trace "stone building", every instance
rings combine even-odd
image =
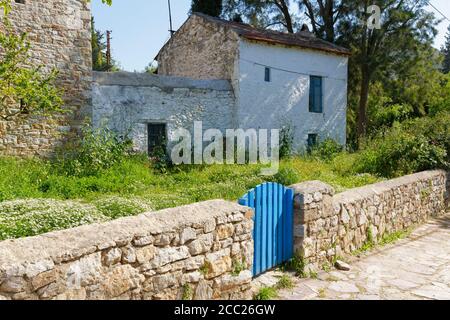
[[[74,112],[51,119],[45,118],[34,118],[23,121],[0,122],[0,154],[18,156],[47,155],[51,154],[59,143],[90,114],[89,108],[90,102],[92,62],[91,45],[91,16],[89,4],[83,0],[17,0],[11,2],[12,10],[9,17],[15,30],[27,33],[31,46],[30,54],[33,61],[37,64],[42,64],[46,72],[54,68],[59,69],[58,84],[64,91],[65,108]]]
[[[247,25],[214,18],[195,12],[164,46],[158,54],[158,76],[129,74],[96,75],[93,99],[95,124],[105,120],[113,127],[123,132],[126,127],[140,150],[145,151],[156,142],[152,138],[154,131],[165,135],[170,144],[174,131],[181,126],[192,130],[194,121],[203,121],[203,129],[214,128],[221,129],[278,129],[289,126],[293,133],[294,148],[299,151],[305,150],[307,146],[328,137],[345,144],[346,140],[347,76],[349,50],[316,38],[309,32],[290,34],[256,29]],[[197,80],[196,86],[193,79]]]
[[[259,30],[246,25],[222,20],[196,13],[190,16],[184,24],[164,46],[158,54],[159,75],[132,73],[92,73],[90,7],[84,0],[13,1],[11,20],[16,30],[28,32],[33,60],[44,65],[46,69],[56,68],[60,71],[58,83],[64,90],[65,108],[74,112],[53,119],[33,118],[23,122],[0,122],[0,154],[22,156],[51,154],[57,145],[70,133],[74,134],[82,121],[89,116],[95,126],[106,125],[133,140],[137,150],[147,152],[164,137],[171,145],[176,141],[174,132],[181,127],[193,131],[194,121],[202,121],[204,130],[214,128],[223,131],[227,129],[277,129],[289,125],[294,133],[294,147],[300,150],[320,139],[330,137],[345,145],[346,122],[348,50],[316,38],[309,33],[287,34],[273,31]]]

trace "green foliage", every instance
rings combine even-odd
[[[44,66],[34,64],[30,53],[30,43],[27,39],[27,33],[16,33],[10,23],[8,16],[11,8],[9,0],[0,0],[0,11],[3,9],[2,17],[0,19],[0,47],[2,51],[0,58],[0,120],[11,120],[20,116],[24,117],[32,115],[42,115],[49,116],[55,113],[62,113],[62,91],[55,86],[55,80],[58,74],[56,69],[44,71]]]
[[[328,138],[312,148],[311,152],[311,156],[322,160],[329,161],[333,159],[339,154],[343,151],[343,146],[334,140],[329,138]]]
[[[394,243],[399,240],[407,238],[411,233],[412,232],[412,228],[410,228],[406,230],[402,230],[387,234],[383,235],[383,236],[379,242],[379,246],[383,246]]]
[[[255,295],[254,300],[260,300],[262,301],[275,299],[278,295],[276,288],[270,287],[264,287],[260,289],[259,289],[258,293]]]
[[[279,169],[278,173],[273,176],[272,180],[275,182],[288,186],[296,183],[299,182],[300,178],[299,174],[297,172],[294,168],[290,167],[283,167]]]
[[[245,259],[237,260],[239,259],[233,259],[232,264],[232,275],[235,276],[239,276],[242,271],[246,270],[247,266]]]
[[[423,118],[407,121],[401,124],[395,124],[392,128],[380,133],[368,141],[359,157],[357,164],[357,172],[367,172],[380,175],[386,177],[394,177],[430,169],[440,168],[445,169],[449,168],[450,128],[450,113],[442,113],[432,118]]]
[[[152,207],[150,203],[141,198],[135,197],[129,198],[125,198],[117,196],[108,196],[93,202],[93,203],[101,214],[112,219],[116,219],[122,217],[130,216],[134,216],[142,213],[152,211]]]
[[[210,16],[217,17],[221,15],[223,7],[222,0],[192,0],[191,11],[192,12],[197,12],[206,14]]]
[[[285,124],[280,131],[280,144],[279,155],[281,159],[289,157],[293,154],[294,132],[294,130],[291,124]]]
[[[52,231],[71,228],[86,224],[106,221],[109,219],[101,214],[94,206],[74,201],[61,201],[46,199],[32,199],[30,200],[17,200],[4,202],[0,203],[0,240],[11,239],[32,236]]]
[[[193,296],[193,290],[190,284],[187,283],[183,285],[182,301],[183,300],[192,300]]]
[[[68,175],[83,176],[91,176],[99,174],[102,170],[106,170],[119,163],[128,155],[132,145],[131,141],[125,137],[121,137],[111,130],[105,127],[93,128],[89,125],[85,125],[82,130],[82,139],[75,141],[73,145],[66,145],[59,153],[55,165]]]
[[[154,147],[153,150],[150,155],[154,169],[161,173],[167,173],[167,171],[171,164],[168,156],[166,150],[166,142],[163,142],[163,143]]]
[[[286,275],[281,276],[281,277],[277,283],[276,287],[279,289],[291,289],[294,287],[294,283],[291,277],[290,276],[285,274]]]
[[[91,21],[91,34],[92,56],[93,70],[102,72],[107,71],[119,71],[120,69],[117,62],[112,58],[110,63],[108,65],[106,49],[107,51],[107,46],[105,38],[106,37],[106,33],[96,29],[95,24],[94,18],[92,16]]]
[[[304,258],[298,255],[295,255],[292,259],[284,264],[283,269],[295,272],[296,276],[300,277],[301,278],[307,278],[309,274],[308,273],[305,269],[307,262]]]
[[[444,55],[444,59],[443,63],[442,70],[444,73],[449,73],[450,71],[450,25],[449,25],[447,34],[446,35],[446,40],[444,45],[442,49],[442,54]]]

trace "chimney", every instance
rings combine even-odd
[[[303,24],[299,32],[296,33],[302,36],[309,37],[315,37],[315,35],[310,31],[308,26],[307,24]]]

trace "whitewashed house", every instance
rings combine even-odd
[[[223,20],[200,14],[194,13],[162,48],[156,58],[158,62],[158,75],[136,75],[123,73],[107,75],[94,74],[93,117],[95,124],[106,118],[112,127],[124,131],[127,127],[139,150],[150,150],[164,135],[170,144],[174,131],[181,126],[191,130],[195,121],[203,121],[205,130],[209,128],[228,129],[238,128],[279,129],[288,125],[293,131],[295,149],[304,150],[308,145],[329,137],[344,145],[346,141],[346,120],[348,65],[349,50],[316,38],[309,32],[290,34],[266,30],[259,30],[247,25]]]

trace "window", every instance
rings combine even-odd
[[[270,82],[271,80],[271,69],[268,67],[266,67],[265,70],[265,80],[266,82]]]
[[[311,76],[310,79],[310,84],[309,105],[309,112],[318,113],[322,113],[323,111],[323,88],[322,81],[323,83],[322,77],[316,76]]]
[[[25,4],[25,0],[15,0],[15,3],[24,4]]]
[[[310,151],[317,145],[318,141],[318,134],[308,134],[308,142],[307,140],[308,151]]]
[[[161,124],[152,123],[148,124],[148,155],[152,155],[155,150],[155,148],[159,147],[163,147],[165,150],[166,138],[166,124]]]

